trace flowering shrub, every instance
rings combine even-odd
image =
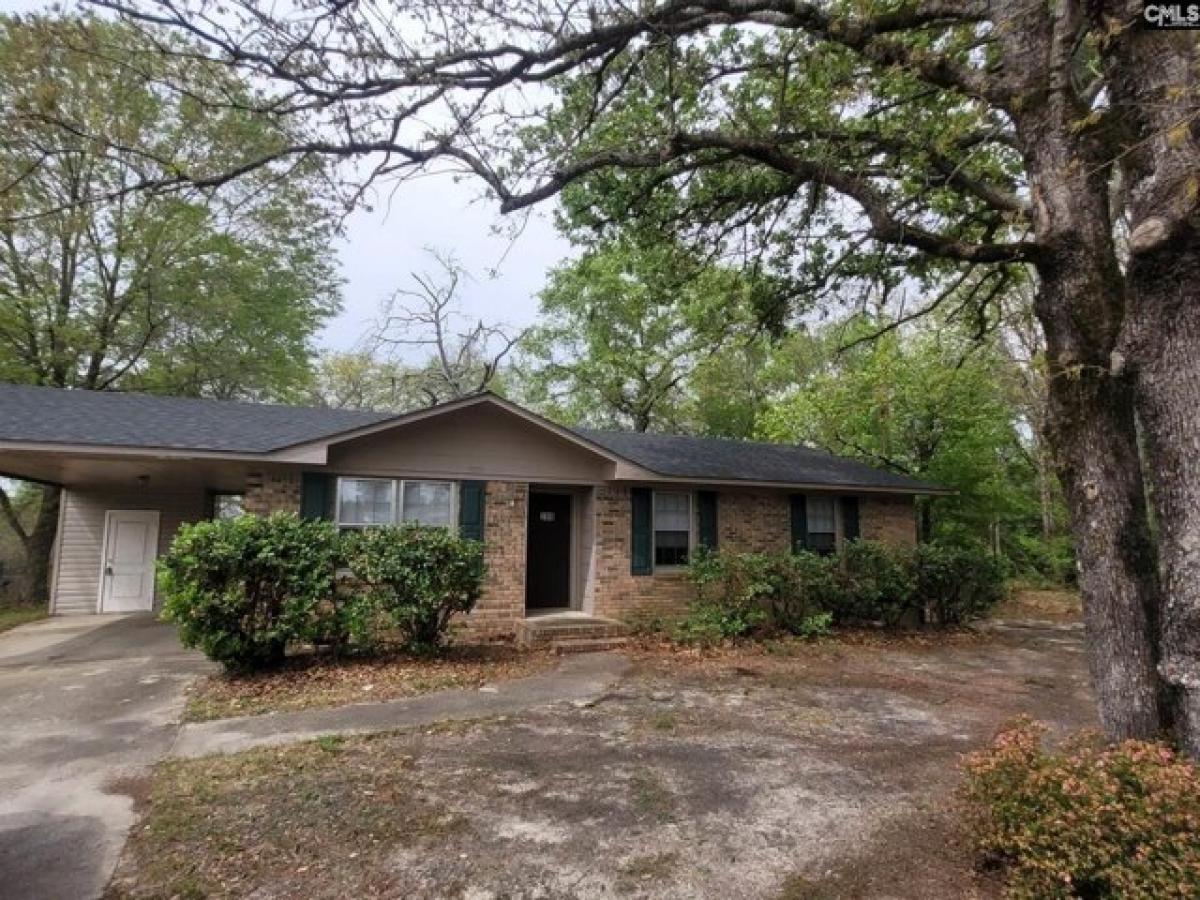
[[[1043,749],[1044,728],[1025,718],[997,737],[991,748],[968,758],[964,790],[977,847],[983,859],[1003,866],[1008,877],[1007,895],[1014,898],[1194,898],[1200,896],[1200,770],[1162,743],[1131,741],[1108,747],[1093,736],[1080,736],[1056,754]]]

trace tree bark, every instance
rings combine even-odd
[[[48,604],[50,600],[50,591],[52,552],[57,531],[61,493],[58,487],[43,484],[38,511],[32,528],[27,546],[27,563],[30,569],[30,588],[31,598],[34,602]]]
[[[1121,352],[1135,378],[1137,406],[1144,433],[1158,533],[1158,546],[1163,593],[1160,670],[1172,696],[1177,740],[1187,755],[1200,760],[1200,234],[1194,232],[1148,256],[1134,257],[1129,269],[1129,309]]]

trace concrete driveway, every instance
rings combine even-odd
[[[94,898],[104,890],[134,817],[132,797],[122,792],[122,784],[166,753],[175,738],[185,684],[211,667],[200,655],[181,649],[173,628],[146,615],[57,618],[24,626],[0,635],[0,845],[0,894],[7,898]]]

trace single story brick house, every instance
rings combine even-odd
[[[512,635],[529,617],[549,610],[622,620],[678,612],[692,596],[683,568],[694,548],[703,545],[748,551],[829,550],[856,536],[900,545],[916,542],[915,495],[945,492],[925,483],[803,447],[677,436],[566,429],[496,395],[484,393],[401,415],[7,385],[0,385],[0,474],[60,485],[64,490],[53,560],[50,608],[57,615],[154,609],[154,563],[182,523],[213,516],[286,510],[356,528],[405,520],[448,526],[485,542],[487,571],[484,593],[468,624],[483,637]]]

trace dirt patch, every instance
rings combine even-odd
[[[1079,593],[1071,590],[1026,588],[1017,586],[1012,592],[1009,598],[994,611],[993,618],[1019,620],[1038,620],[1058,622],[1080,621],[1082,614],[1082,602]]]
[[[374,658],[336,660],[327,657],[307,656],[294,658],[280,670],[246,675],[217,674],[198,681],[189,689],[183,720],[198,721],[398,699],[446,689],[469,689],[547,671],[557,660],[548,653],[523,651],[504,645],[452,646],[436,657],[417,657],[399,654]]]
[[[693,665],[658,654],[641,655],[631,674],[597,703],[558,705],[522,715],[372,738],[337,740],[164,766],[157,775],[148,815],[126,849],[111,896],[143,898],[181,895],[281,897],[646,898],[992,897],[997,886],[975,876],[953,800],[961,754],[984,745],[1001,723],[1024,711],[1069,729],[1092,723],[1078,628],[1074,626],[1003,626],[947,644],[828,644],[790,653],[731,653]]]

